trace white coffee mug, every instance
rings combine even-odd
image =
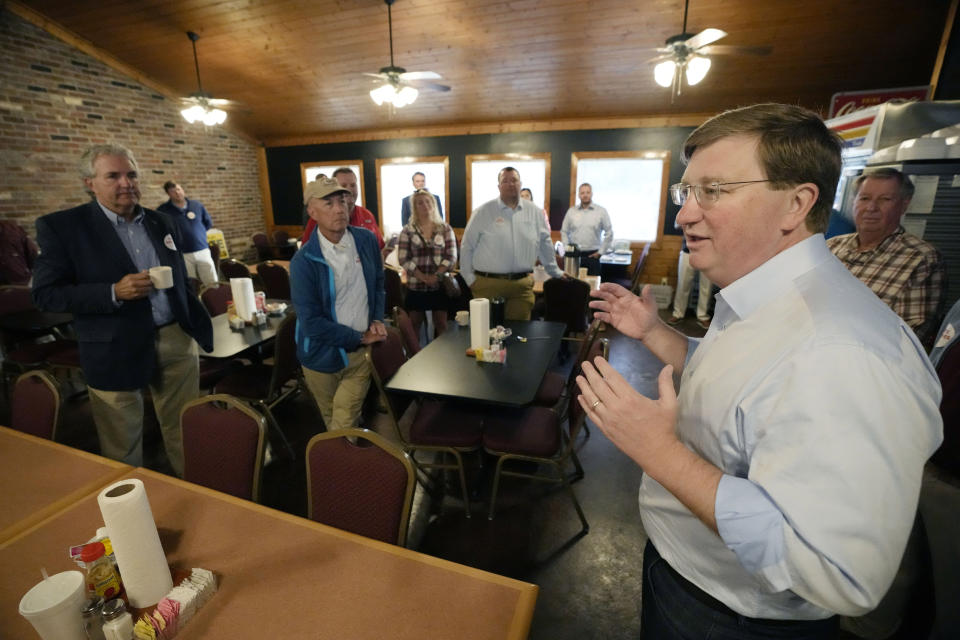
[[[457,312],[455,318],[458,325],[463,326],[467,326],[469,323],[469,311],[462,310]]]
[[[165,289],[173,287],[173,281],[172,268],[168,266],[158,266],[149,268],[149,276],[155,289]]]

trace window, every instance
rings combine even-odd
[[[572,154],[570,198],[571,206],[577,205],[578,186],[585,182],[591,184],[593,201],[606,208],[610,216],[615,239],[641,243],[657,241],[662,232],[668,187],[668,172],[670,157],[669,151],[623,151],[619,152],[578,152]]]
[[[499,197],[498,176],[501,169],[510,166],[518,170],[523,188],[529,188],[533,194],[533,202],[542,208],[549,199],[550,153],[534,153],[530,154],[500,154],[470,155],[466,156],[467,182],[467,221],[473,210],[488,201]]]
[[[423,173],[425,178],[425,188],[440,199],[443,219],[449,221],[449,193],[448,182],[449,160],[445,155],[432,157],[420,157],[381,159],[376,160],[379,190],[378,195],[381,228],[387,238],[399,233],[402,228],[401,213],[403,200],[413,193],[413,174],[417,172]]]
[[[323,174],[330,178],[335,170],[341,167],[350,168],[357,175],[358,193],[356,204],[364,207],[363,164],[362,160],[349,160],[335,163],[329,162],[317,163],[301,163],[302,186],[305,190],[307,183],[314,181],[319,174]]]

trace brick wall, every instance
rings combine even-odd
[[[168,199],[161,186],[169,179],[181,183],[189,196],[204,202],[218,228],[224,230],[232,256],[250,256],[250,235],[264,230],[263,205],[258,182],[257,146],[225,129],[186,123],[179,113],[179,104],[74,48],[6,10],[0,10],[0,173],[0,219],[13,219],[34,235],[34,219],[43,214],[77,205],[87,200],[76,164],[86,146],[112,141],[130,147],[140,164],[142,205],[153,208]]]

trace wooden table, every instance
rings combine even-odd
[[[589,275],[582,278],[577,278],[589,284],[591,288],[591,290],[598,289],[601,282],[601,275]],[[533,292],[536,294],[543,294],[543,286],[545,281],[535,281],[533,287]]]
[[[0,500],[0,544],[82,498],[133,469],[128,465],[4,427],[0,427]],[[77,540],[81,543],[90,537],[91,533]],[[0,619],[9,612],[0,611]]]
[[[69,324],[73,321],[73,315],[70,313],[48,312],[37,309],[29,309],[0,315],[0,330],[29,334],[44,335],[59,327]]]
[[[266,324],[259,326],[246,325],[243,329],[235,330],[230,327],[228,314],[220,314],[211,318],[214,336],[214,350],[208,353],[200,349],[199,355],[206,358],[221,359],[233,358],[248,350],[257,348],[273,340],[280,324],[286,314],[293,310],[293,305],[288,303],[287,310],[283,316],[268,315]]]
[[[255,638],[366,639],[526,639],[538,590],[537,586],[502,577],[345,532],[140,468],[126,476],[143,480],[169,564],[177,568],[204,567],[218,575],[218,592],[177,635],[178,640]],[[68,545],[87,539],[103,521],[94,495],[90,495],[37,527],[0,546],[0,566],[5,570],[0,585],[0,638],[33,638],[28,622],[16,613],[20,597],[39,580],[41,565],[51,573],[75,568],[65,555]]]
[[[512,329],[513,333],[506,341],[507,354],[506,363],[482,363],[464,354],[470,343],[470,329],[452,323],[446,333],[436,338],[400,368],[385,387],[391,391],[451,398],[518,407],[530,404],[553,358],[558,351],[565,328],[564,323],[535,321],[523,322],[508,321],[504,324]],[[517,341],[517,335],[527,337],[528,341],[524,343]]]

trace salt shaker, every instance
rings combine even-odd
[[[119,598],[108,601],[103,607],[102,618],[104,622],[102,627],[105,640],[132,640],[134,627],[132,616],[126,609],[124,601]]]
[[[106,640],[102,628],[101,612],[103,605],[103,598],[96,596],[88,599],[81,611],[85,635],[88,640]]]

